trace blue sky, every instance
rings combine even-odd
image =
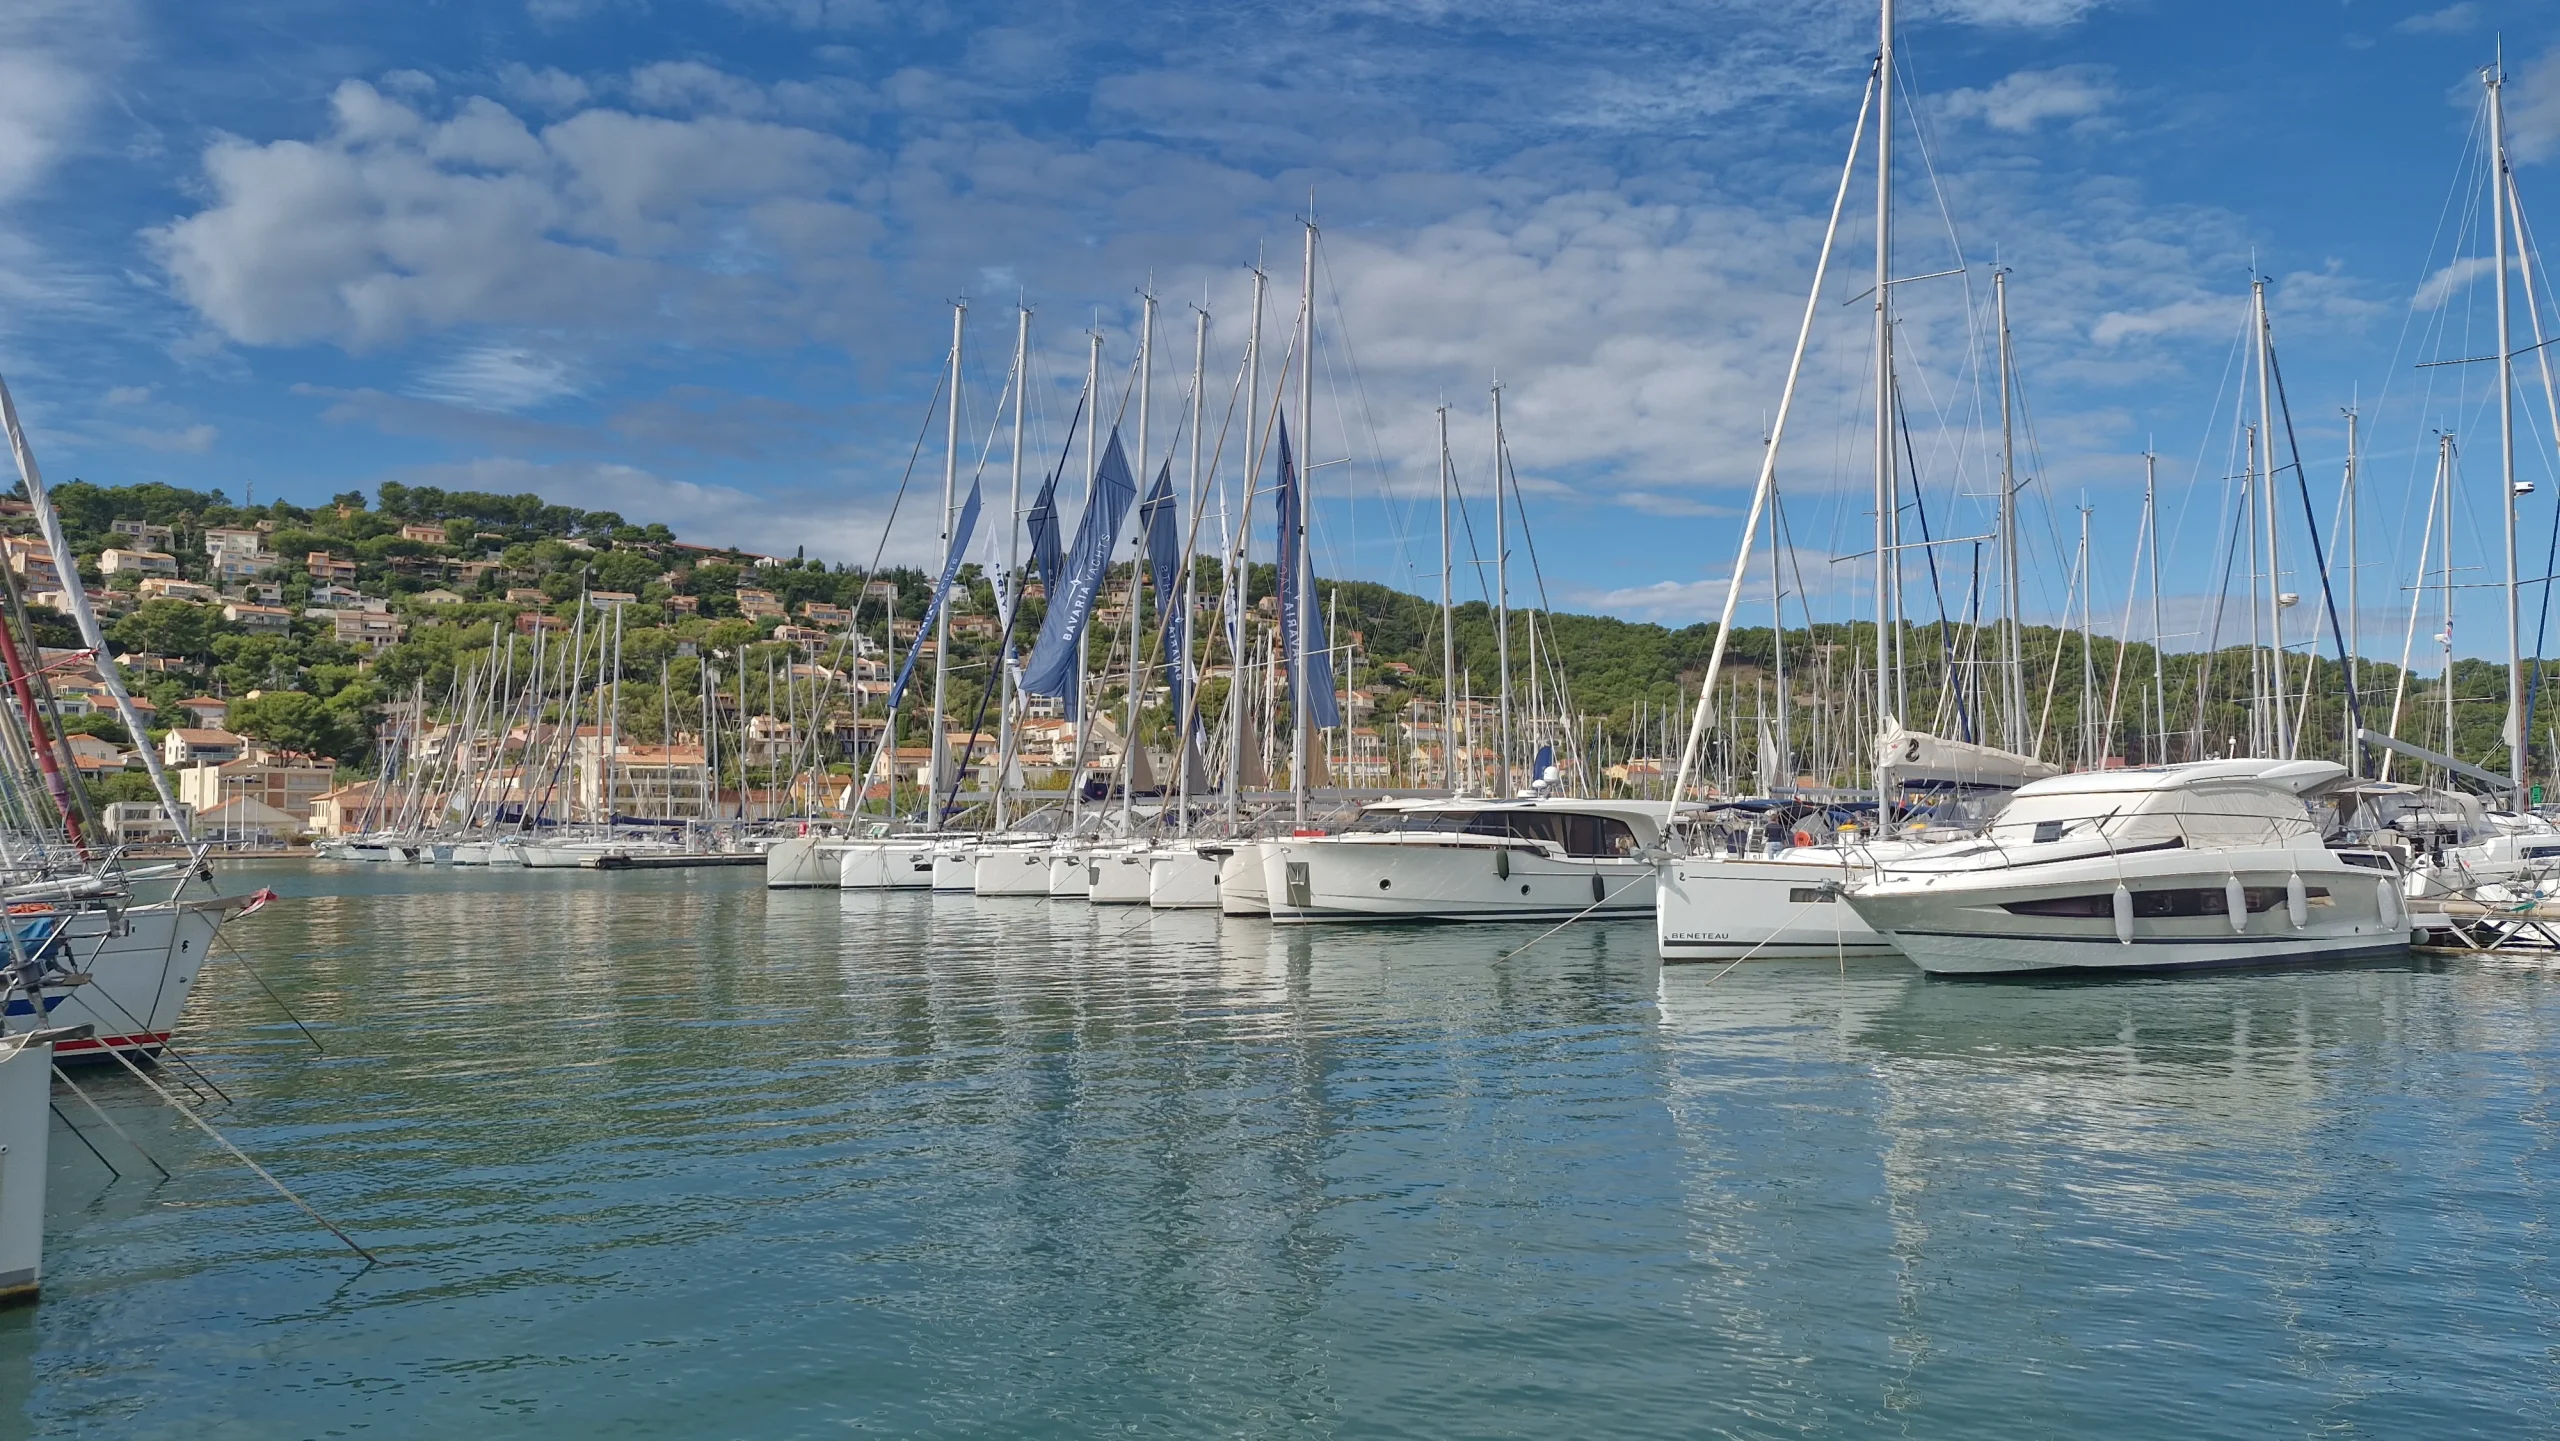
[[[1433,406],[1449,403],[1461,477],[1483,487],[1486,386],[1498,371],[1549,593],[1560,605],[1683,622],[1713,612],[1874,40],[1869,7],[1800,0],[1689,3],[892,5],[865,0],[451,0],[413,5],[19,0],[0,13],[0,355],[52,473],[313,499],[386,480],[523,491],[669,523],[691,537],[866,561],[934,385],[954,296],[970,296],[970,464],[1001,389],[1017,297],[1034,306],[1034,444],[1058,445],[1097,323],[1116,378],[1130,360],[1138,289],[1162,296],[1156,448],[1169,444],[1191,365],[1191,304],[1208,305],[1213,427],[1244,339],[1245,266],[1267,256],[1275,334],[1296,304],[1297,228],[1311,188],[1326,232],[1317,414],[1324,570],[1433,588]],[[2146,445],[2161,453],[2173,630],[2192,626],[2217,578],[2236,398],[2226,382],[2253,263],[2267,277],[2320,524],[2330,526],[2348,400],[2367,410],[2366,617],[2397,646],[2436,427],[2456,429],[2466,452],[2456,565],[2485,564],[2496,525],[2484,368],[2411,368],[2484,350],[2487,286],[2476,257],[2476,72],[2503,33],[2527,216],[2560,178],[2557,5],[1915,0],[1904,8],[1912,110],[1900,116],[1902,274],[1971,263],[1970,275],[1907,288],[1908,389],[1934,534],[1981,530],[1987,467],[1976,325],[1994,257],[2007,264],[2038,479],[2029,608],[2059,610],[2080,504],[2092,508],[2100,615],[2122,606]],[[1867,223],[1857,201],[1783,467],[1797,565],[1818,613],[1858,606],[1865,517],[1864,311]],[[2525,428],[2527,552],[2548,542],[2554,499],[2550,420]],[[911,504],[890,553],[929,555],[931,519]],[[2465,597],[2464,650],[2492,648],[2491,601]]]

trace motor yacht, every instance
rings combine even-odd
[[[1843,902],[1926,971],[1941,974],[2144,971],[2330,960],[2398,951],[2410,938],[2398,864],[2384,849],[2331,843],[2311,804],[2348,783],[2347,769],[2331,762],[2242,759],[2073,774],[2022,786],[1972,839],[1885,863],[1843,889]]]
[[[1663,802],[1575,799],[1539,795],[1514,799],[1397,799],[1366,806],[1346,830],[1336,834],[1296,834],[1270,840],[1263,847],[1264,888],[1272,920],[1296,923],[1329,920],[1558,920],[1586,914],[1599,917],[1647,915],[1655,904],[1654,853],[1669,806]]]

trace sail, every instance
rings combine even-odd
[[[1268,772],[1263,764],[1259,734],[1256,723],[1257,709],[1249,689],[1246,694],[1239,696],[1236,703],[1237,722],[1240,730],[1236,745],[1239,763],[1238,790],[1268,789],[1270,782]],[[1243,684],[1244,669],[1238,668],[1232,684]]]
[[[1300,509],[1296,471],[1293,463],[1285,416],[1278,429],[1278,606],[1281,616],[1283,649],[1293,693],[1302,680],[1297,674],[1299,607],[1298,599],[1302,567],[1299,560],[1297,522]],[[1305,681],[1311,722],[1318,729],[1339,725],[1339,713],[1334,692],[1331,660],[1322,615],[1310,604],[1308,620],[1311,627],[1306,643],[1308,675]]]
[[[1051,588],[1039,638],[1020,682],[1028,694],[1062,697],[1073,707],[1077,692],[1077,647],[1105,577],[1121,526],[1137,491],[1116,428],[1110,436],[1097,471],[1093,495],[1081,519],[1059,583]]]
[[[1030,567],[1045,593],[1053,593],[1058,583],[1062,558],[1060,549],[1058,515],[1055,501],[1057,477],[1053,472],[1043,483],[1029,512]]]
[[[1924,788],[1965,787],[2012,789],[2038,779],[2064,774],[2063,767],[2031,757],[1986,746],[1903,729],[1899,721],[1890,718],[1877,746],[1878,771],[1887,786],[1915,786]]]
[[[1766,717],[1761,717],[1758,727],[1758,760],[1756,771],[1759,794],[1764,797],[1775,795],[1781,784],[1781,758],[1772,728]]]
[[[944,567],[930,602],[919,624],[917,643],[910,649],[902,670],[888,697],[888,708],[897,709],[914,672],[918,658],[924,652],[926,639],[932,635],[969,543],[981,507],[981,490],[974,480],[947,548]]]

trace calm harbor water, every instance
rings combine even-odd
[[[311,868],[227,874],[289,895],[235,935],[328,1049],[318,1054],[237,965],[209,967],[189,1022],[196,1065],[233,1098],[213,1111],[237,1140],[393,1263],[367,1270],[203,1140],[108,1076],[114,1114],[177,1173],[165,1183],[100,1134],[121,1181],[56,1126],[45,1302],[0,1316],[0,1434],[52,1437],[434,1437],[1165,1436],[2506,1435],[2559,1431],[2560,970],[2493,960],[2074,984],[1932,983],[1900,965],[1657,967],[1645,925],[1580,926],[1513,960],[1516,929],[1320,930],[923,894],[764,893],[757,871],[614,875]]]

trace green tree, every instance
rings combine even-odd
[[[230,729],[279,749],[317,757],[336,757],[350,753],[359,745],[359,736],[340,710],[317,697],[301,691],[273,691],[235,705],[230,714]]]
[[[144,601],[136,610],[116,622],[108,637],[124,651],[138,651],[206,662],[212,659],[214,638],[221,633],[221,615],[211,607],[180,600],[162,598]]]

